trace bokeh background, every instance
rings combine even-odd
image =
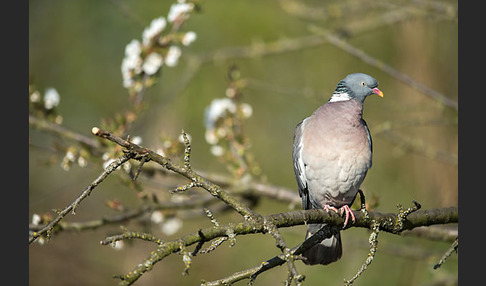
[[[376,78],[385,98],[369,97],[365,103],[364,115],[373,136],[374,152],[373,165],[362,187],[367,197],[379,200],[375,211],[395,213],[397,202],[409,207],[413,198],[425,209],[457,205],[458,189],[457,148],[458,144],[457,109],[449,107],[398,79],[378,66],[367,63],[328,42],[306,46],[306,37],[327,31],[343,37],[348,43],[387,65],[456,102],[458,98],[458,34],[457,1],[298,1],[286,0],[274,1],[213,0],[200,2],[201,11],[192,15],[182,29],[197,32],[197,40],[184,50],[177,67],[163,69],[156,85],[148,90],[145,99],[149,107],[130,128],[130,135],[143,137],[143,145],[154,150],[161,145],[161,136],[177,138],[182,128],[192,136],[192,164],[196,169],[225,174],[226,168],[209,152],[210,148],[204,137],[204,111],[213,98],[223,98],[228,84],[227,73],[229,66],[236,65],[249,84],[243,89],[243,101],[253,106],[253,114],[245,123],[244,129],[252,144],[251,149],[267,183],[297,190],[291,160],[292,138],[295,125],[328,100],[338,81],[353,72],[364,72]],[[57,112],[63,116],[63,126],[90,137],[91,127],[99,125],[101,120],[128,109],[130,105],[127,90],[123,88],[120,68],[125,46],[133,39],[140,39],[143,30],[155,17],[166,16],[172,1],[129,0],[117,1],[29,1],[29,75],[40,91],[53,86],[62,97]],[[29,285],[112,285],[118,282],[112,275],[127,273],[148,255],[154,245],[136,240],[120,250],[98,244],[107,235],[120,232],[119,226],[108,226],[96,230],[60,233],[45,245],[33,244],[29,247]],[[377,257],[369,268],[354,285],[455,285],[457,280],[457,255],[453,255],[438,271],[432,268],[448,248],[450,243],[380,233]],[[50,147],[58,139],[32,128],[29,132],[29,216],[64,207],[76,197],[102,170],[100,161],[89,162],[87,167],[73,166],[69,172],[59,166],[63,156]],[[211,281],[254,266],[280,253],[269,235],[238,236],[235,247],[222,246],[212,253],[195,257],[188,276],[181,275],[184,268],[181,255],[172,255],[160,262],[135,285],[198,285],[201,279]],[[369,231],[352,228],[343,233],[344,254],[340,261],[325,267],[309,267],[297,261],[298,271],[306,276],[305,285],[342,285],[343,280],[353,276],[367,257]],[[136,206],[133,191],[114,176],[108,178],[67,220],[82,221],[116,213],[105,206],[105,201],[117,198],[128,206]],[[259,49],[270,42],[301,39],[302,46],[286,52],[272,52],[259,56],[231,57],[208,60],[196,70],[191,68],[191,59],[235,47]],[[287,278],[287,270],[284,266],[260,275],[254,285],[279,285]],[[271,200],[261,200],[254,210],[262,214],[284,212],[295,206]],[[184,218],[182,228],[169,239],[211,224],[206,217]],[[306,228],[302,226],[283,230],[287,243],[292,246],[302,241]],[[219,222],[239,221],[238,215],[220,214]],[[165,237],[154,229],[154,234]],[[246,285],[246,280],[235,285]]]

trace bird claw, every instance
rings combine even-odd
[[[324,209],[329,215],[330,210],[332,210],[336,213],[337,213],[340,211],[334,207],[329,205],[325,205],[324,208]]]
[[[339,210],[339,212],[341,216],[344,214],[346,215],[344,223],[343,228],[345,228],[349,220],[350,215],[354,224],[355,220],[355,216],[353,212],[348,205],[343,205]]]
[[[325,204],[324,209],[328,214],[330,214],[330,210],[332,210],[336,213],[339,213],[340,216],[343,216],[343,214],[345,215],[345,219],[343,227],[344,229],[349,221],[349,219],[350,215],[353,222],[354,224],[355,220],[355,216],[353,212],[348,205],[345,205],[338,209],[336,207],[328,205],[326,205]]]

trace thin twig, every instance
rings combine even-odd
[[[160,239],[152,235],[153,234],[138,232],[125,232],[125,233],[117,235],[110,236],[101,241],[100,242],[101,245],[106,245],[114,243],[121,240],[128,239],[139,239],[159,244],[163,243],[164,242]]]
[[[102,130],[98,127],[94,127],[91,132],[95,135],[113,142],[125,148],[136,155],[135,160],[143,157],[155,162],[168,170],[178,174],[192,181],[195,185],[204,189],[209,192],[212,196],[216,197],[230,206],[247,220],[259,220],[261,216],[239,201],[231,195],[224,191],[217,185],[211,182],[198,174],[191,168],[190,164],[188,165],[181,166],[172,162],[169,158],[162,156],[154,151],[145,148],[116,136],[109,132]],[[186,152],[191,150],[186,148]],[[185,158],[190,156],[185,155]]]
[[[353,46],[347,42],[334,35],[329,34],[327,38],[330,43],[335,46],[358,58],[364,62],[381,70],[385,72],[393,77],[398,80],[406,84],[416,90],[453,109],[458,110],[458,103],[433,89],[415,80],[409,76],[399,71],[379,60],[373,57],[361,50]]]
[[[92,138],[86,136],[80,133],[74,131],[63,126],[49,121],[44,119],[37,118],[36,116],[29,114],[29,125],[30,125],[40,130],[45,131],[60,137],[77,142],[93,150],[101,149],[99,148],[103,145],[100,142]]]
[[[75,214],[75,210],[80,203],[91,194],[92,190],[98,186],[106,177],[114,171],[121,165],[126,162],[135,155],[131,153],[127,153],[116,159],[114,162],[113,162],[87,187],[86,187],[76,199],[66,207],[57,214],[59,215],[55,218],[48,224],[37,231],[34,231],[29,238],[29,244],[36,240],[39,237],[44,234],[47,234],[48,239],[49,238],[51,230],[69,213]]]
[[[436,269],[438,269],[447,259],[453,252],[457,252],[458,246],[458,238],[456,238],[449,249],[446,252],[442,257],[437,264],[435,264],[433,268]]]
[[[377,250],[378,240],[378,235],[380,230],[380,226],[379,223],[375,223],[372,228],[372,232],[369,238],[370,250],[370,251],[367,258],[364,263],[358,271],[356,275],[349,280],[345,280],[344,284],[348,286],[353,284],[356,279],[365,271],[372,262],[375,256]]]

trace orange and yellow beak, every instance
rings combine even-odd
[[[372,89],[374,93],[381,97],[385,96],[384,95],[382,91],[377,88],[374,88]]]

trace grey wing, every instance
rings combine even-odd
[[[369,129],[365,120],[363,119],[361,119],[366,131],[369,144],[369,149],[371,154],[372,155],[373,147],[371,135]],[[371,159],[370,159],[369,166],[370,168],[372,164],[372,159]],[[371,155],[370,158],[371,158],[373,157]]]
[[[307,188],[307,180],[305,174],[305,164],[301,155],[302,150],[303,146],[302,137],[302,125],[304,124],[305,120],[297,124],[294,132],[293,143],[293,150],[292,154],[294,170],[299,190],[299,194],[302,199],[303,209],[310,209],[311,207],[308,189]]]

